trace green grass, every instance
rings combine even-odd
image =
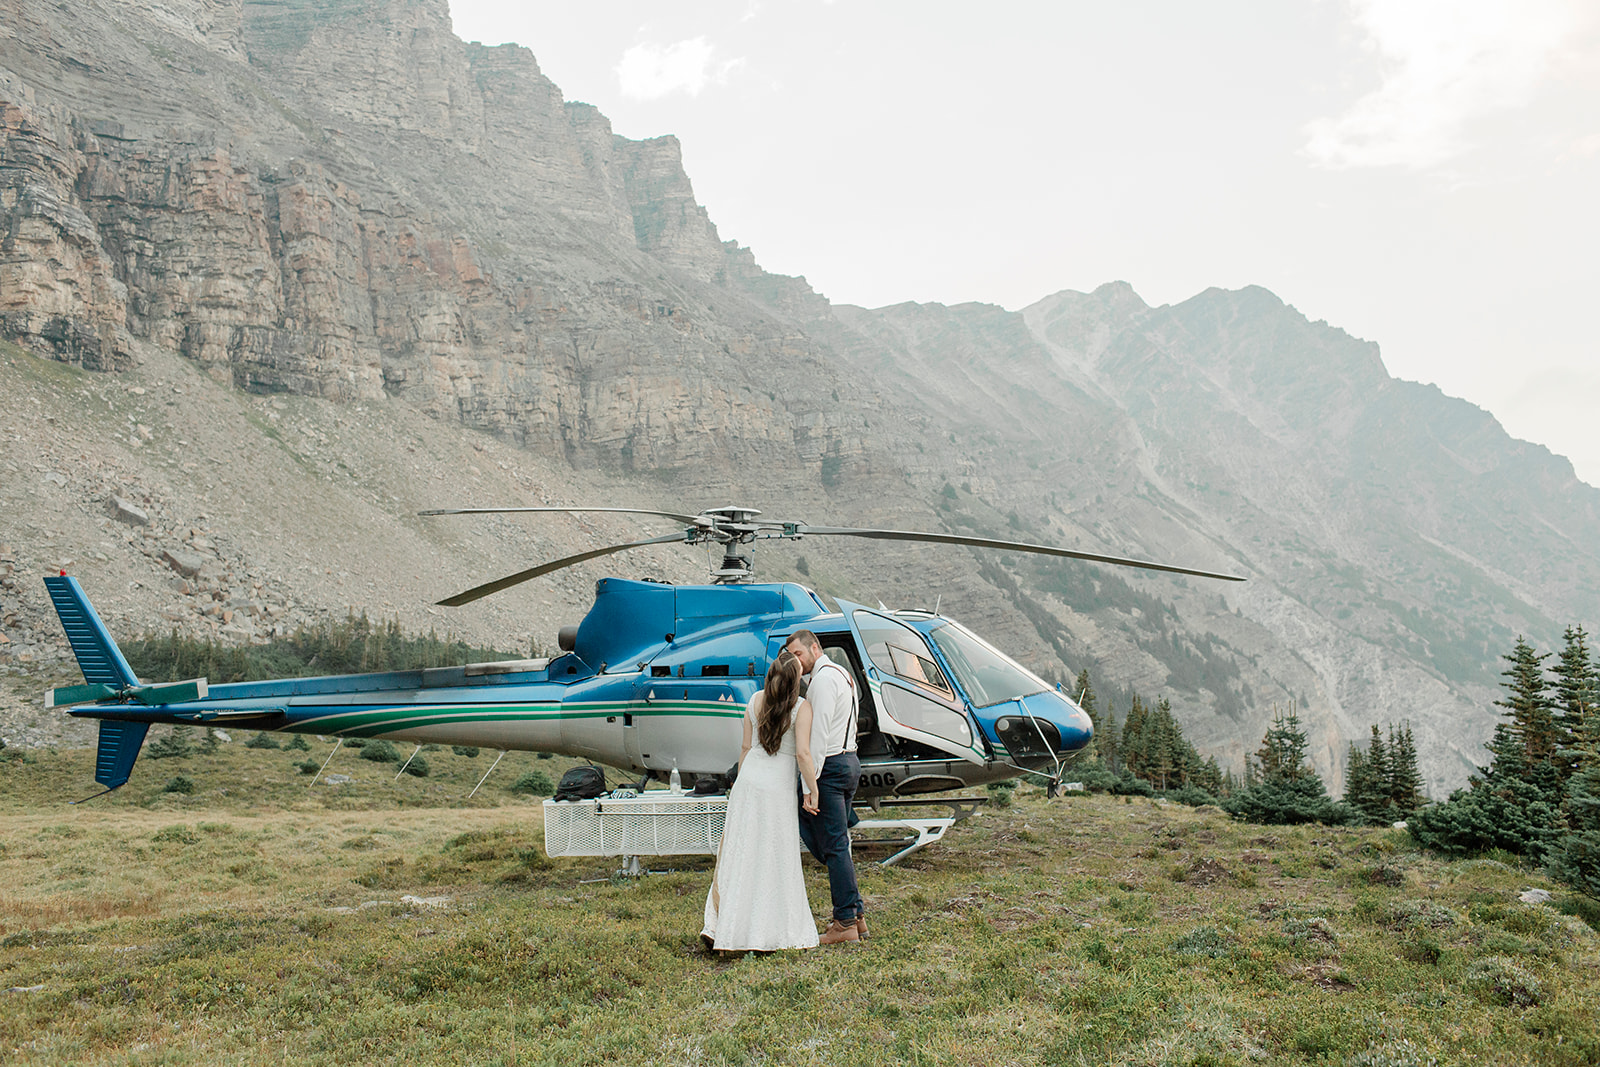
[[[674,872],[614,880],[615,859],[553,860],[543,854],[541,807],[507,788],[536,765],[556,775],[571,763],[512,753],[471,803],[462,799],[491,760],[430,751],[433,775],[392,781],[393,770],[341,752],[329,771],[357,775],[347,786],[308,788],[290,753],[246,749],[237,741],[212,756],[141,763],[125,790],[79,808],[61,803],[87,791],[91,754],[71,751],[0,765],[0,992],[0,1039],[0,1059],[20,1063],[854,1064],[1199,1064],[1396,1062],[1589,1064],[1600,1058],[1599,938],[1577,919],[1516,900],[1520,889],[1547,881],[1502,863],[1444,862],[1416,853],[1392,830],[1237,826],[1216,811],[1099,796],[1050,801],[1030,786],[895,868],[860,865],[874,937],[863,945],[739,958],[706,957],[696,945],[710,862],[691,857],[650,861]],[[811,902],[826,909],[826,875],[806,861]],[[193,795],[159,791],[178,772],[195,782]],[[1399,885],[1367,876],[1380,865],[1400,872]]]

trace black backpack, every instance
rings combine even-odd
[[[552,799],[558,801],[594,799],[603,795],[608,791],[603,771],[593,766],[583,766],[570,769],[563,775]]]

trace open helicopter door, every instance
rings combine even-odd
[[[888,616],[842,599],[835,599],[864,657],[863,661],[870,689],[878,710],[878,728],[882,733],[911,740],[982,766],[987,760],[981,737],[977,735],[965,703],[938,665],[924,638],[910,627]]]

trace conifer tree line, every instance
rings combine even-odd
[[[1185,738],[1164,696],[1153,707],[1135,692],[1120,723],[1110,702],[1102,711],[1086,671],[1080,672],[1075,687],[1095,726],[1095,742],[1077,764],[1086,788],[1127,794],[1162,795],[1194,804],[1216,803],[1239,819],[1263,823],[1389,824],[1402,821],[1419,844],[1456,857],[1502,849],[1546,866],[1552,876],[1600,899],[1600,666],[1583,626],[1568,626],[1560,654],[1540,653],[1521,636],[1504,659],[1502,715],[1488,744],[1490,764],[1442,804],[1427,800],[1410,723],[1374,725],[1364,747],[1349,745],[1345,799],[1333,801],[1307,758],[1308,738],[1293,708],[1278,709],[1253,758],[1247,756],[1242,780],[1202,757]]]
[[[1230,773],[1225,773],[1213,757],[1203,757],[1185,737],[1164,695],[1152,706],[1138,693],[1129,694],[1127,710],[1119,722],[1114,704],[1108,700],[1103,710],[1086,670],[1082,670],[1074,685],[1079,701],[1094,723],[1094,743],[1076,765],[1086,789],[1129,795],[1154,795],[1158,793],[1191,805],[1215,803],[1238,783]]]
[[[1347,755],[1344,803],[1355,810],[1366,824],[1383,825],[1407,819],[1428,803],[1418,763],[1417,751],[1408,722],[1397,728],[1392,722],[1388,728],[1387,742],[1377,724],[1371,725],[1371,734],[1365,751],[1352,742]]]
[[[1540,653],[1521,636],[1505,659],[1503,713],[1488,744],[1492,762],[1444,803],[1425,808],[1408,822],[1409,830],[1420,843],[1449,855],[1469,855],[1499,849],[1545,864],[1552,875],[1592,897],[1600,897],[1600,669],[1582,626],[1567,627],[1561,654]]]

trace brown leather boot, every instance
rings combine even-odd
[[[858,935],[861,940],[866,940],[869,936],[867,925],[863,914],[857,916],[855,923],[855,928]]]
[[[833,920],[819,938],[819,945],[828,945],[846,942],[857,942],[861,939],[855,922],[847,925]]]

